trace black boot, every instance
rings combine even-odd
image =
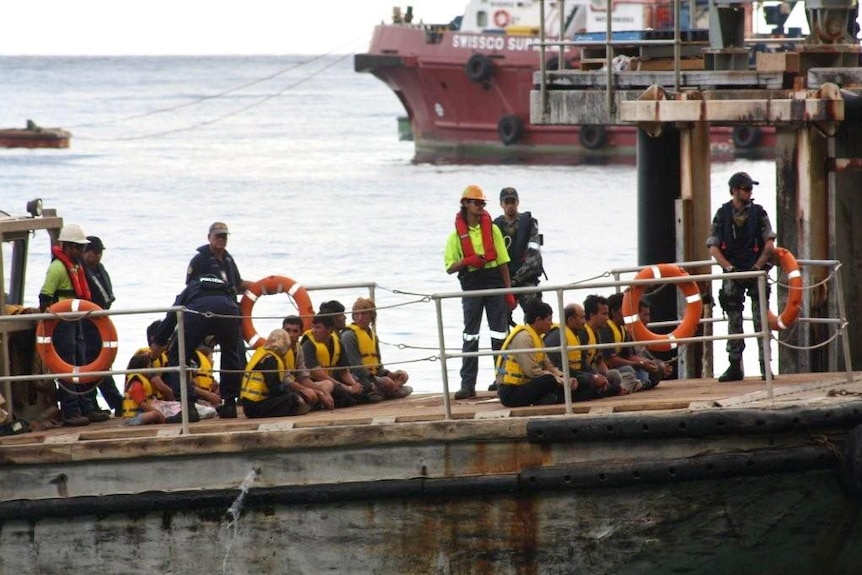
[[[223,404],[217,407],[216,410],[220,418],[231,418],[229,419],[237,418],[236,399],[228,397],[224,399]]]
[[[467,388],[463,387],[454,394],[454,399],[461,400],[476,396],[475,389]]]
[[[200,421],[200,417],[197,409],[191,406],[187,409],[188,413],[188,419],[190,423],[195,423]],[[182,412],[180,412],[175,415],[166,418],[165,423],[182,423]]]
[[[731,360],[728,369],[724,373],[719,376],[718,381],[723,382],[739,381],[744,378],[744,374],[740,360]]]

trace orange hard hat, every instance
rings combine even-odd
[[[461,200],[475,200],[488,201],[482,189],[477,185],[468,185],[464,190],[461,197]]]

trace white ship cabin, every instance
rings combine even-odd
[[[469,0],[461,21],[460,30],[464,32],[495,32],[528,35],[538,35],[540,24],[540,2],[536,0]],[[554,1],[545,1],[545,17],[546,33],[550,36],[558,36],[560,27],[560,10],[563,5],[566,36],[585,29],[586,20],[586,2],[582,0],[570,0],[563,3]]]

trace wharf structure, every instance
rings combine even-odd
[[[448,397],[447,363],[464,355],[451,351],[439,332],[443,391],[332,411],[314,411],[300,417],[215,419],[191,423],[126,427],[119,418],[84,428],[43,429],[0,436],[0,573],[156,572],[165,573],[263,573],[495,574],[566,573],[624,574],[678,572],[800,575],[853,573],[862,560],[862,375],[852,373],[782,374],[777,381],[754,379],[719,385],[713,377],[665,381],[651,391],[573,404],[507,408],[489,391],[457,403]],[[28,218],[0,213],[0,273],[0,310],[0,350],[18,350],[0,363],[0,376],[10,412],[37,390],[30,381],[55,378],[33,364],[34,322],[50,315],[24,309],[14,316],[10,308],[21,305],[30,235],[34,232],[56,239],[63,219],[34,201],[28,204]],[[565,291],[627,286],[627,281],[539,287],[562,303]],[[464,293],[433,294],[435,304]],[[163,312],[112,309],[95,314]],[[63,320],[86,321],[85,314],[66,313]],[[13,360],[29,351],[31,362]]]
[[[843,288],[848,297],[846,316],[849,320],[850,359],[857,365],[862,361],[862,331],[855,319],[862,313],[862,293],[857,288],[862,278],[861,202],[857,201],[862,185],[862,83],[856,0],[812,0],[806,3],[811,35],[788,47],[786,38],[775,41],[784,51],[753,53],[745,38],[746,20],[751,18],[751,2],[709,0],[709,47],[702,51],[703,69],[695,70],[680,57],[686,40],[677,23],[673,40],[617,40],[609,19],[603,41],[547,43],[542,46],[550,51],[573,45],[581,47],[585,54],[610,62],[663,45],[675,49],[672,71],[615,71],[612,65],[596,71],[544,69],[536,73],[531,98],[531,121],[535,124],[566,125],[591,124],[638,125],[639,263],[709,260],[705,241],[711,220],[709,126],[774,126],[777,132],[775,159],[777,198],[775,220],[779,244],[791,250],[799,259],[844,261]],[[789,342],[810,350],[780,349],[781,372],[811,372],[835,370],[844,360],[841,346],[814,346],[824,339],[822,327],[813,322],[789,335]],[[812,318],[835,316],[838,303],[821,289],[806,289],[802,315]],[[815,266],[804,269],[804,284],[819,286],[830,270]]]

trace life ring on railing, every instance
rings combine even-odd
[[[761,132],[758,127],[750,126],[734,126],[732,133],[732,140],[735,147],[741,149],[750,149],[756,146],[760,140]]]
[[[647,284],[634,285],[625,293],[622,305],[622,310],[625,324],[632,334],[635,340],[655,342],[647,345],[648,349],[658,351],[670,351],[675,345],[672,340],[693,336],[701,319],[703,304],[700,291],[695,281],[676,283],[677,288],[684,294],[686,304],[684,316],[681,322],[671,334],[657,334],[651,331],[640,320],[638,312],[640,298]],[[678,266],[670,264],[658,264],[644,268],[635,276],[635,280],[684,277],[690,275]]]
[[[586,148],[592,150],[596,150],[601,148],[606,144],[607,134],[603,125],[581,125],[579,132],[579,138],[582,145]]]
[[[790,327],[796,320],[800,314],[803,293],[802,286],[802,277],[797,260],[787,248],[774,248],[774,256],[778,259],[778,264],[787,277],[788,293],[785,307],[781,314],[777,316],[771,311],[768,312],[768,324],[770,329],[778,331]]]
[[[522,137],[524,129],[523,121],[518,116],[512,115],[507,115],[502,117],[498,123],[498,134],[502,142],[507,146],[516,142]]]
[[[465,71],[470,81],[477,83],[485,81],[491,77],[494,67],[492,60],[488,57],[482,54],[476,54],[472,55],[468,60],[465,67]]]
[[[266,339],[258,334],[253,324],[252,317],[252,308],[260,296],[284,293],[295,301],[305,330],[310,329],[314,309],[307,291],[303,286],[291,278],[272,275],[252,283],[243,294],[240,304],[242,319],[241,325],[243,337],[250,346],[255,348],[263,345]]]
[[[494,24],[499,28],[505,28],[510,22],[510,15],[506,10],[500,9],[494,12],[493,17]]]
[[[68,363],[58,354],[53,342],[53,334],[59,322],[65,320],[53,319],[39,321],[36,330],[36,349],[46,368],[54,373],[73,373],[72,379],[73,383],[93,383],[99,381],[103,376],[82,376],[81,374],[99,371],[106,371],[110,369],[116,357],[118,349],[118,340],[116,328],[108,315],[98,317],[82,317],[79,321],[86,319],[92,322],[97,329],[102,341],[102,347],[97,357],[91,362],[82,366],[78,366]],[[104,310],[100,306],[87,300],[75,299],[66,299],[53,304],[47,309],[48,313],[80,312],[85,313]]]

